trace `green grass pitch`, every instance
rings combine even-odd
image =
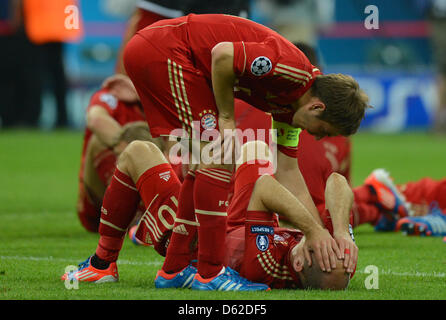
[[[83,300],[109,299],[138,300],[199,300],[305,300],[332,299],[336,300],[415,299],[446,299],[446,245],[441,238],[408,237],[398,233],[376,233],[368,224],[355,229],[356,242],[360,250],[357,271],[347,290],[340,292],[325,292],[314,290],[275,290],[265,293],[242,293],[196,292],[189,290],[156,290],[153,282],[156,271],[161,265],[162,259],[153,249],[135,246],[126,238],[118,263],[120,278],[119,283],[108,283],[99,285],[80,283],[78,289],[67,289],[60,277],[68,265],[76,265],[95,251],[98,235],[85,232],[78,222],[75,211],[77,192],[77,179],[82,136],[80,132],[68,131],[42,132],[38,131],[2,131],[0,138],[0,300],[78,299]],[[427,176],[441,178],[445,175],[446,154],[445,150],[446,138],[436,137],[421,133],[393,135],[380,135],[368,133],[360,133],[353,137],[353,185],[359,185],[374,168],[383,167],[389,170],[397,183],[414,180]],[[368,265],[376,266],[378,271],[377,289],[367,289],[366,285],[369,274],[364,271]]]

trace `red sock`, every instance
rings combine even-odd
[[[162,163],[145,171],[139,178],[136,184],[140,195],[145,205],[145,210],[139,222],[135,237],[144,243],[152,245],[157,252],[162,256],[166,256],[166,248],[173,229],[177,210],[178,210],[178,200],[181,184],[174,171],[169,163]]]
[[[100,238],[96,251],[96,255],[103,260],[113,262],[117,260],[128,227],[135,215],[140,199],[139,194],[131,178],[120,171],[117,167],[105,194],[101,210],[101,217],[99,229]]]
[[[195,211],[199,223],[198,232],[198,273],[204,278],[210,278],[218,274],[221,270],[223,266],[225,257],[225,243],[227,215],[227,201],[231,175],[230,171],[219,169],[203,169],[196,172],[194,191],[194,199]]]
[[[189,172],[186,176],[181,187],[178,202],[178,208],[172,234],[164,263],[162,268],[165,272],[170,273],[178,272],[188,265],[189,265],[192,259],[196,258],[196,247],[197,225],[194,208],[193,194],[195,178],[195,174],[193,172]]]

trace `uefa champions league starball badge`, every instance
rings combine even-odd
[[[255,59],[254,60],[251,65],[251,72],[256,76],[262,76],[270,72],[272,68],[272,64],[269,58],[268,58],[264,56],[260,56]]]

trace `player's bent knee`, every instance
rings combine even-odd
[[[248,163],[258,161],[266,161],[264,162],[271,161],[271,153],[268,145],[262,141],[256,140],[254,141],[250,141],[242,145],[240,157],[238,159],[237,164],[238,166],[244,163]]]
[[[347,179],[342,175],[336,172],[332,172],[334,173],[331,173],[327,180],[327,183],[331,182],[334,183],[347,183],[348,185]]]

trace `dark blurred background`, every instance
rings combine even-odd
[[[273,28],[291,41],[304,41],[316,47],[325,73],[340,72],[353,75],[370,96],[373,107],[368,112],[360,130],[383,132],[397,132],[411,130],[427,131],[436,128],[441,131],[443,127],[441,122],[444,107],[444,75],[446,71],[443,55],[446,45],[446,0],[440,0],[274,0],[251,0],[249,18]],[[80,18],[80,30],[75,36],[63,35],[56,39],[37,41],[30,36],[30,14],[23,5],[23,0],[0,0],[0,107],[1,127],[35,127],[47,130],[62,128],[81,129],[85,124],[85,110],[92,92],[99,87],[104,78],[114,73],[117,55],[127,23],[137,0],[79,0],[70,2],[79,8]],[[378,29],[366,29],[364,22],[374,12],[364,10],[373,4],[378,11],[377,19],[371,21],[378,24]],[[51,0],[39,0],[43,3]]]

